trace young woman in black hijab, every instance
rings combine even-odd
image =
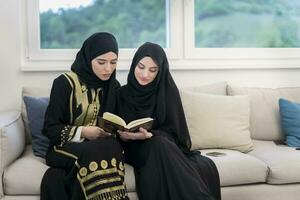
[[[100,128],[96,126],[97,116],[106,111],[115,112],[116,94],[115,96],[116,89],[120,86],[115,77],[115,72],[118,56],[118,47],[117,42],[114,36],[108,33],[103,32],[94,34],[87,39],[77,54],[76,58],[71,67],[71,71],[61,75],[54,80],[50,96],[50,101],[45,116],[45,120],[43,132],[50,140],[50,146],[46,158],[46,163],[51,167],[46,172],[43,178],[41,186],[41,199],[128,199],[124,181],[124,161],[123,150],[118,141]]]
[[[123,86],[118,92],[117,107],[117,112],[126,122],[145,117],[151,117],[155,119],[154,127],[148,131],[142,128],[137,133],[125,132],[119,132],[125,151],[125,160],[135,168],[136,179],[138,196],[140,200],[221,200],[220,183],[217,169],[213,161],[196,151],[191,151],[191,141],[178,89],[169,71],[169,65],[165,52],[159,45],[151,43],[144,43],[137,51],[132,62],[127,81],[127,85]]]

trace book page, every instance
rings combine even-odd
[[[153,119],[149,117],[145,118],[143,118],[132,121],[127,125],[124,127],[130,129],[131,128],[141,124],[143,124],[149,121],[152,121]]]
[[[112,122],[120,125],[125,127],[126,126],[126,122],[120,117],[114,114],[108,112],[104,112],[103,117],[103,119],[105,119]]]

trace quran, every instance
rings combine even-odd
[[[117,130],[124,131],[136,132],[140,129],[138,128],[143,128],[147,130],[151,129],[154,121],[154,119],[149,117],[145,118],[141,118],[130,122],[131,123],[126,124],[126,122],[120,117],[116,115],[109,112],[104,112],[103,116],[102,117],[98,117],[98,126],[105,130],[105,131],[110,133],[117,134]]]

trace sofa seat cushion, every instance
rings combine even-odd
[[[4,193],[7,195],[40,195],[40,186],[42,178],[48,167],[45,163],[45,160],[39,157],[34,156],[31,145],[27,145],[26,149],[22,156],[13,163],[5,170],[3,179],[4,183]],[[125,174],[125,180],[127,188],[129,192],[135,191],[135,179],[134,174],[133,167],[125,164],[126,173]]]
[[[254,146],[254,150],[248,154],[250,154],[256,157],[264,162],[268,165],[270,171],[267,179],[267,183],[274,184],[300,183],[300,151],[294,149],[296,148],[289,147],[285,145],[276,145],[273,141],[269,141],[253,140]]]
[[[212,159],[216,165],[219,172],[220,178],[221,186],[229,186],[245,184],[260,183],[265,183],[268,172],[268,168],[266,164],[258,159],[248,154],[242,153],[238,151],[233,150],[219,149],[209,149],[205,150],[201,150],[202,155],[206,156]],[[218,157],[211,156],[205,155],[210,152],[221,152],[226,154],[226,155]]]
[[[45,160],[39,157],[34,156],[33,154],[31,145],[28,145],[25,151],[21,157],[14,162],[5,170],[3,180],[4,178],[4,193],[10,195],[35,195],[40,194],[40,185],[43,175],[48,168],[49,167],[45,164]]]

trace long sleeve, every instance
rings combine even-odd
[[[49,104],[45,114],[45,120],[44,124],[43,133],[45,135],[50,139],[51,145],[57,145],[62,146],[66,144],[67,142],[71,141],[75,134],[78,127],[72,125],[70,121],[70,106],[70,97],[72,89],[67,79],[62,75],[54,80],[51,91]]]

